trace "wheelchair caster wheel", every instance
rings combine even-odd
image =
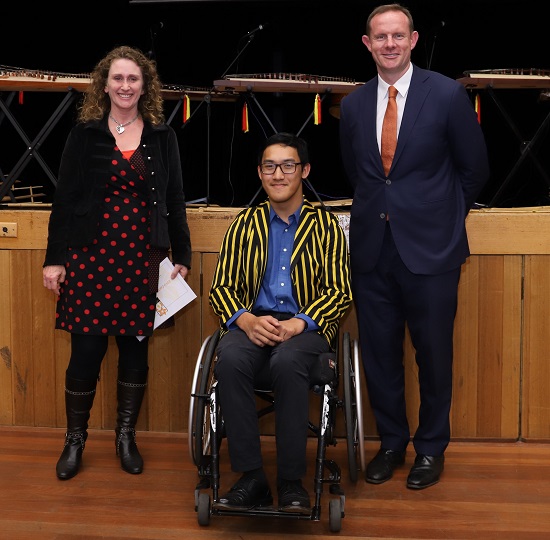
[[[331,499],[329,503],[329,527],[331,532],[340,532],[342,523],[342,517],[341,504],[340,499]]]
[[[211,507],[210,496],[205,493],[201,493],[198,498],[197,510],[198,520],[199,525],[204,526],[208,526],[210,521],[210,515]]]

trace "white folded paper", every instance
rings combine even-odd
[[[196,295],[182,276],[178,274],[175,279],[171,279],[171,274],[174,268],[172,263],[167,257],[160,263],[159,272],[159,278],[154,325],[155,329],[189,303],[196,298]],[[137,336],[141,340],[145,336]]]
[[[154,325],[154,329],[196,298],[196,295],[182,276],[178,274],[175,279],[171,279],[171,274],[174,268],[174,264],[166,257],[160,264],[159,273],[159,279],[155,318]]]

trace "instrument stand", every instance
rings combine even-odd
[[[248,95],[254,102],[260,110],[264,117],[268,122],[273,130],[274,134],[278,132],[255,97],[249,86],[248,91]],[[303,182],[312,192],[323,208],[327,209],[326,208],[323,202],[318,193],[314,188],[308,178],[304,178]],[[305,128],[310,121],[313,116],[314,112],[312,111],[308,116],[302,126],[297,132],[296,135],[299,136]],[[246,207],[250,207],[258,196],[264,187],[260,186]],[[331,92],[331,88],[327,88],[321,98],[321,103],[323,102],[327,95]]]
[[[19,124],[9,108],[17,92],[11,92],[5,104],[0,97],[0,108],[16,130],[26,146],[26,150],[0,186],[0,201],[2,201],[5,195],[9,193],[10,199],[15,202],[11,189],[17,178],[33,157],[37,160],[40,165],[55,187],[57,186],[57,179],[41,156],[38,151],[44,141],[59,121],[76,98],[78,94],[73,88],[69,88],[68,92],[57,108],[47,121],[36,137],[31,141]]]
[[[211,115],[211,95],[215,87],[212,87],[188,120],[182,127],[183,129],[199,109],[204,102],[207,106],[207,135],[206,180],[206,197],[186,202],[189,204],[205,203],[207,207],[210,202],[210,137]],[[243,37],[248,37],[247,41],[224,71],[220,78],[224,78],[232,66],[233,66],[253,40],[255,36],[255,33],[251,33]],[[170,121],[173,117],[175,112],[170,116]]]
[[[489,202],[488,207],[493,207],[499,202],[501,194],[519,169],[524,160],[529,157],[542,177],[550,188],[550,179],[547,173],[542,166],[534,151],[535,145],[545,131],[550,121],[550,114],[549,112],[531,140],[526,143],[524,139],[511,118],[501,104],[492,88],[489,85],[486,89],[502,115],[518,139],[524,146],[521,151],[521,155],[495,194]]]
[[[206,161],[206,197],[201,198],[186,202],[189,204],[199,204],[204,203],[208,207],[210,200],[210,137],[211,115],[211,90],[205,96],[186,123],[182,128],[190,121],[192,117],[200,108],[203,103],[206,103],[207,126],[206,147],[207,154]]]

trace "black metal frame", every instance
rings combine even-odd
[[[40,148],[53,129],[76,99],[78,92],[71,88],[69,90],[63,99],[41,129],[34,139],[31,140],[19,124],[10,109],[12,103],[14,98],[18,92],[14,91],[10,92],[5,102],[0,98],[0,108],[3,113],[0,117],[0,128],[4,118],[7,118],[16,130],[26,147],[26,148],[19,160],[8,174],[0,187],[0,201],[3,201],[4,196],[9,195],[11,202],[17,202],[13,194],[12,187],[17,178],[33,158],[35,158],[51,181],[54,186],[57,187],[57,178],[39,153]],[[4,176],[0,168],[0,178]]]

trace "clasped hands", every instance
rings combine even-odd
[[[251,342],[260,347],[269,346],[273,346],[289,339],[292,337],[301,333],[305,330],[306,324],[304,320],[296,317],[286,320],[280,321],[270,315],[262,316],[256,316],[249,312],[246,312],[239,316],[235,323],[246,333]]]

